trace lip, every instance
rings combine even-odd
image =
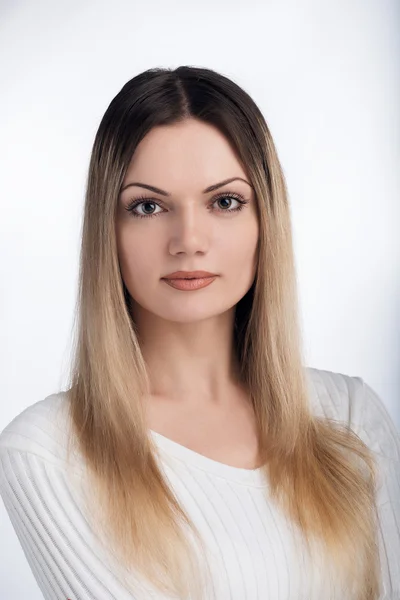
[[[216,277],[217,275],[213,273],[205,271],[199,271],[177,271],[169,274],[162,278],[163,279],[173,280],[178,279],[201,279],[213,277]]]
[[[211,284],[218,276],[210,276],[212,277],[198,278],[174,278],[176,279],[163,278],[163,281],[168,285],[176,289],[184,291],[192,291],[200,289],[205,287]]]

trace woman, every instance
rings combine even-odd
[[[400,444],[397,432],[379,397],[361,378],[304,367],[297,311],[296,284],[289,209],[284,177],[268,127],[253,100],[234,82],[211,70],[183,66],[176,69],[150,69],[127,82],[108,107],[96,135],[89,168],[83,228],[76,346],[68,390],[55,393],[25,409],[2,431],[1,438],[1,496],[44,598],[81,600],[195,598],[224,600],[339,599],[370,600],[400,597],[399,483]]]

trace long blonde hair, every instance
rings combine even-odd
[[[259,222],[258,266],[254,284],[235,309],[235,346],[240,362],[240,377],[251,395],[258,426],[260,454],[272,497],[299,531],[311,555],[323,554],[346,591],[346,598],[357,600],[377,600],[380,590],[380,567],[376,530],[376,466],[370,450],[351,429],[328,418],[316,417],[311,411],[302,351],[290,215],[285,179],[268,126],[253,99],[232,80],[209,69],[182,66],[176,69],[151,68],[128,81],[108,106],[95,137],[88,174],[84,213],[74,346],[68,393],[71,422],[70,444],[76,444],[87,468],[88,516],[130,586],[129,574],[137,573],[161,591],[176,598],[203,598],[204,589],[199,556],[192,543],[197,541],[203,547],[200,534],[174,495],[156,457],[156,450],[146,425],[144,403],[150,392],[149,381],[118,260],[115,229],[117,201],[126,171],[138,143],[155,126],[172,124],[191,117],[216,126],[232,144],[255,189]]]

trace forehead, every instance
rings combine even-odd
[[[177,124],[154,127],[139,143],[131,160],[125,177],[124,184],[133,177],[172,190],[182,185],[198,190],[216,181],[235,176],[240,176],[246,178],[247,174],[229,140],[215,127],[197,120],[191,119]]]

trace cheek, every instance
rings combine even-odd
[[[145,235],[136,231],[134,235],[127,228],[120,232],[118,239],[118,254],[120,266],[123,278],[126,284],[129,288],[145,285],[149,282],[149,275],[159,267],[159,261],[160,251],[157,245],[157,240],[153,236]]]
[[[224,251],[226,258],[232,266],[232,269],[239,273],[244,271],[254,270],[257,261],[258,229],[258,225],[257,220],[253,219],[246,224],[246,227],[241,228],[233,234],[229,234],[224,241]]]
[[[239,279],[243,279],[247,281],[249,277],[252,278],[254,277],[257,265],[257,259],[256,244],[250,244],[247,242],[241,242],[238,240],[235,248],[232,252],[229,261],[231,268],[231,274],[233,274]]]

